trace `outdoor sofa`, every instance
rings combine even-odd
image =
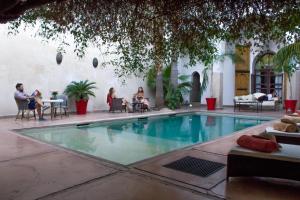
[[[256,93],[252,94],[239,96],[235,96],[233,100],[234,102],[234,109],[235,111],[238,107],[240,111],[241,106],[246,106],[255,108],[258,113],[259,109],[261,112],[263,108],[267,108],[268,107],[273,109],[276,110],[278,109],[279,105],[278,97],[273,97],[267,100],[261,100],[259,99],[263,96],[267,96],[266,94],[262,93]]]

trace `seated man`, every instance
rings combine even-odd
[[[15,99],[25,100],[29,100],[29,105],[31,100],[32,103],[33,101],[34,106],[37,110],[39,118],[40,121],[45,120],[42,115],[42,114],[41,110],[43,105],[39,98],[40,94],[37,90],[34,92],[34,96],[30,96],[24,92],[23,84],[21,83],[17,83],[16,86],[16,91],[14,95]]]

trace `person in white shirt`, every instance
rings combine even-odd
[[[43,121],[44,120],[45,120],[42,115],[42,114],[41,110],[43,105],[42,104],[39,98],[40,98],[40,93],[37,89],[34,93],[36,95],[32,96],[31,96],[27,94],[24,92],[24,88],[22,83],[17,83],[16,86],[16,90],[14,94],[14,98],[16,99],[23,100],[28,100],[28,102],[33,101],[34,101],[35,107],[37,109],[38,117],[39,115],[39,120]]]

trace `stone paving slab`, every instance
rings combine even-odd
[[[29,139],[19,136],[17,134],[7,131],[0,131],[0,162],[14,159],[26,156],[30,156],[34,155],[53,151],[58,150],[52,146],[33,141]]]
[[[222,190],[226,190],[224,192],[226,195],[226,199],[239,200],[300,200],[300,182],[280,179],[260,178],[230,178],[230,181],[226,185],[222,184],[213,191],[218,192],[222,192]]]
[[[195,193],[188,190],[183,189],[173,185],[167,185],[160,181],[147,177],[143,175],[139,175],[127,172],[119,173],[81,186],[43,198],[40,200],[109,200],[209,200],[214,198],[199,193]]]
[[[227,157],[225,156],[203,152],[196,150],[184,150],[169,154],[165,156],[160,157],[157,159],[150,160],[149,162],[145,162],[134,166],[135,168],[157,175],[169,178],[169,179],[178,181],[195,186],[209,190],[216,185],[221,182],[226,178],[226,167],[225,167],[213,174],[207,177],[202,177],[179,171],[163,167],[163,165],[173,162],[182,158],[186,156],[190,156],[198,158],[217,162],[221,163],[226,164]]]
[[[11,199],[16,200],[32,200],[63,189],[86,182],[93,179],[109,175],[110,174],[116,172],[116,170],[102,165],[90,159],[86,159],[80,156],[70,153],[62,151],[57,151],[24,158],[0,163],[0,200],[7,200]]]

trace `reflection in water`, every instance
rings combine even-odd
[[[126,128],[126,124],[122,125],[113,124],[106,127],[108,137],[111,143],[114,143],[115,141],[115,137],[117,134],[121,134],[123,130],[127,129]]]
[[[262,120],[224,116],[212,116],[193,114],[176,116],[123,121],[118,121],[106,123],[97,123],[89,126],[78,128],[76,126],[62,127],[57,127],[40,129],[24,130],[23,134],[51,143],[106,159],[123,164],[129,164],[147,158],[191,145],[197,143],[206,142],[232,133],[239,130],[262,123]]]
[[[146,119],[140,119],[132,123],[132,130],[137,134],[143,134],[143,132],[145,132],[147,130],[148,126],[148,120]]]
[[[64,142],[68,148],[75,149],[81,151],[88,152],[92,152],[96,149],[95,138],[95,137],[89,135],[89,132],[87,128],[80,128],[80,134],[70,134],[70,136],[64,138],[65,142]],[[62,133],[61,135],[63,135]]]
[[[216,116],[207,116],[205,125],[208,126],[215,126],[216,124]]]
[[[192,115],[192,120],[190,121],[191,123],[191,127],[190,131],[191,129],[192,142],[195,143],[199,141],[200,134],[202,136],[201,132],[200,131],[202,127],[202,125],[200,115],[194,115],[193,117]]]

